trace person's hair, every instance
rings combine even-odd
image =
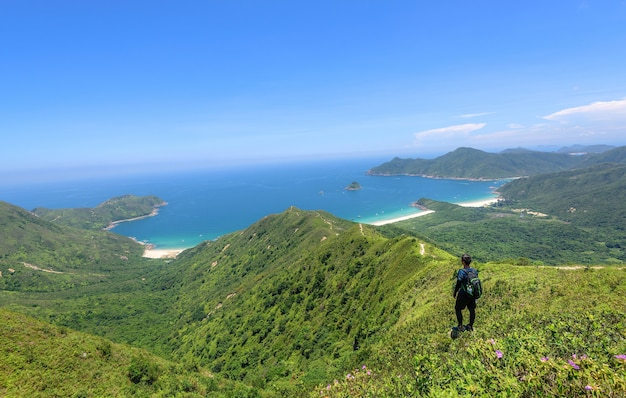
[[[461,257],[461,261],[465,264],[470,265],[472,261],[472,260],[471,256],[467,254],[463,254]]]

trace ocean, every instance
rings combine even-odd
[[[474,181],[435,179],[413,176],[367,176],[367,170],[389,159],[351,159],[279,164],[225,169],[151,173],[139,175],[7,185],[0,186],[0,200],[31,210],[37,207],[57,208],[94,207],[112,197],[128,194],[141,195],[155,195],[169,203],[160,209],[157,216],[119,224],[112,231],[154,245],[159,249],[190,248],[205,240],[211,240],[228,233],[243,229],[269,214],[279,213],[293,206],[306,210],[325,210],[341,218],[366,223],[396,218],[421,212],[409,204],[423,197],[455,203],[476,201],[496,197],[493,191],[507,181]],[[358,182],[362,189],[357,191],[348,191],[344,188],[354,181]]]

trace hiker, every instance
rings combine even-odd
[[[458,326],[459,331],[473,331],[473,327],[475,319],[476,300],[472,292],[468,292],[468,286],[472,286],[468,282],[471,274],[477,278],[478,274],[478,271],[470,266],[472,260],[471,256],[467,254],[462,254],[461,259],[463,267],[456,272],[456,286],[455,284],[453,295],[456,299],[455,309]],[[469,310],[470,319],[468,324],[464,326],[462,310],[466,308]]]

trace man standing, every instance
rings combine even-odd
[[[470,266],[472,260],[471,256],[467,254],[462,254],[461,259],[463,267],[456,272],[456,283],[453,294],[456,299],[455,308],[459,331],[473,331],[473,326],[475,319],[475,315],[476,301],[471,291],[467,291],[472,288],[469,282],[472,277],[477,277],[478,271]],[[463,317],[462,310],[467,307],[470,316],[469,323],[463,327]]]

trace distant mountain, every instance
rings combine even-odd
[[[592,156],[587,157],[578,167],[585,167],[597,164],[606,163],[626,163],[626,146],[620,146],[612,149]]]
[[[577,153],[597,153],[597,154],[605,152],[615,148],[615,146],[607,145],[573,145],[566,147],[561,148],[556,152],[561,153],[570,153],[568,154]]]
[[[521,150],[497,154],[470,148],[459,148],[454,151],[432,160],[422,159],[405,159],[395,158],[389,162],[373,168],[367,172],[371,175],[419,175],[440,178],[456,178],[479,179],[505,178],[540,174],[569,169],[576,166],[587,158],[583,156],[574,156],[566,154]]]

